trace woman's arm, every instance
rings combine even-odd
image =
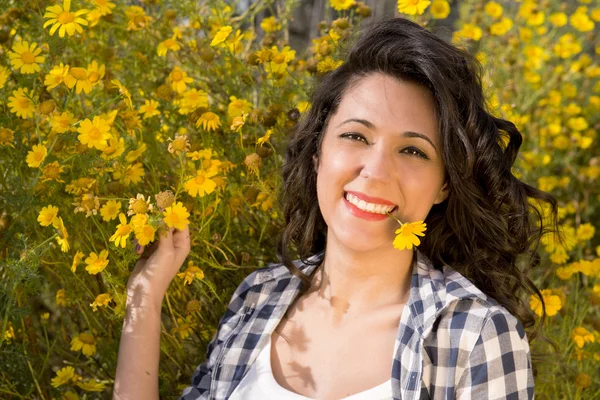
[[[159,399],[158,382],[158,373],[160,354],[160,319],[162,302],[168,287],[189,253],[190,247],[189,229],[181,231],[170,228],[166,235],[162,236],[147,249],[139,248],[138,253],[144,253],[137,263],[127,283],[127,304],[119,350],[113,395],[115,400]]]

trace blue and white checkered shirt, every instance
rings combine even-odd
[[[448,266],[438,269],[434,268],[428,258],[416,249],[409,299],[401,318],[396,339],[391,377],[394,400],[439,399],[534,399],[534,385],[528,339],[521,323],[501,305],[478,289],[462,275]],[[192,385],[184,390],[180,400],[204,399],[216,400],[227,399],[242,379],[266,342],[299,292],[301,280],[290,273],[283,263],[276,263],[252,272],[237,288],[213,338],[207,349],[206,361],[197,367],[192,378]],[[294,264],[306,274],[310,274],[317,266],[309,266],[295,259]],[[322,256],[322,252],[310,258]]]

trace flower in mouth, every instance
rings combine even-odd
[[[409,223],[403,223],[389,212],[385,213],[390,217],[394,219],[400,224],[400,228],[395,231],[396,237],[393,242],[393,247],[399,250],[410,249],[414,246],[418,246],[420,244],[420,240],[418,236],[424,236],[424,232],[426,229],[426,225],[423,220]]]

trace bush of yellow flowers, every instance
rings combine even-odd
[[[352,0],[331,0],[317,36],[302,54],[290,48],[288,25],[298,0],[261,0],[240,11],[234,1],[152,0],[4,0],[0,19],[0,398],[76,399],[110,397],[124,312],[125,285],[136,258],[133,246],[150,244],[168,227],[191,227],[192,253],[167,292],[162,321],[160,392],[164,398],[177,397],[200,362],[234,288],[253,269],[274,261],[275,238],[283,220],[276,201],[287,134],[309,106],[310,90],[316,79],[341,65],[340,47],[372,12],[366,4]],[[530,297],[530,306],[544,321],[545,334],[559,346],[556,352],[548,341],[533,341],[532,350],[554,354],[556,362],[537,364],[536,393],[537,398],[600,398],[600,243],[596,229],[600,220],[598,129],[600,122],[600,77],[598,30],[600,7],[590,0],[566,3],[556,0],[505,2],[398,0],[396,13],[433,29],[453,13],[452,42],[473,52],[486,70],[483,80],[490,111],[514,122],[524,135],[524,144],[513,173],[558,198],[564,243],[546,235],[542,241],[542,258],[534,280],[541,289],[546,309],[537,296]]]

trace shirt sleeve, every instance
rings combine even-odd
[[[251,287],[257,272],[258,271],[254,271],[244,279],[234,292],[227,309],[220,321],[215,335],[208,345],[206,354],[205,361],[197,367],[192,377],[192,384],[183,390],[182,395],[179,400],[201,400],[208,399],[211,382],[212,371],[222,347],[223,343],[227,338],[241,317],[241,313],[248,291]]]
[[[529,400],[534,398],[534,384],[529,345],[525,330],[518,319],[505,311],[494,311],[484,322],[481,333],[470,355],[466,366],[456,389],[456,399],[460,400],[481,399],[505,399],[518,400],[525,399]]]

